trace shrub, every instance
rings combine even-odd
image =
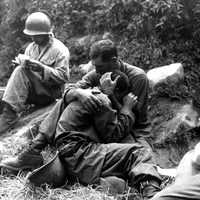
[[[88,61],[88,53],[90,44],[93,40],[91,39],[93,35],[101,35],[105,32],[111,32],[119,48],[119,53],[121,57],[129,62],[142,68],[147,71],[152,68],[163,65],[170,64],[174,62],[182,62],[186,73],[184,85],[187,89],[192,97],[198,99],[195,93],[200,89],[195,85],[199,80],[199,65],[198,67],[200,49],[198,43],[200,40],[200,2],[196,0],[124,0],[56,0],[32,0],[28,1],[22,0],[2,0],[0,4],[0,21],[0,43],[2,44],[0,48],[0,68],[1,74],[8,77],[13,69],[8,67],[14,56],[18,53],[20,48],[29,41],[22,33],[27,15],[32,12],[45,9],[50,15],[54,25],[54,34],[70,48],[71,54],[71,65],[74,66]],[[85,36],[90,38],[86,46],[81,45],[75,41]]]

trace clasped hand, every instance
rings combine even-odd
[[[136,97],[133,93],[130,93],[126,95],[123,99],[123,104],[126,108],[130,110],[134,108],[137,104],[138,103],[137,99],[137,95]]]
[[[104,74],[103,74],[101,78],[100,79],[100,83],[101,89],[103,93],[108,95],[112,95],[114,92],[115,86],[116,88],[117,80],[118,80],[120,76],[119,75],[113,80],[112,81],[111,76],[112,72],[108,72]]]
[[[91,90],[87,89],[82,89],[80,88],[77,90],[78,94],[78,98],[79,100],[85,108],[86,109],[92,111],[90,112],[95,112],[99,110],[102,105],[101,101],[93,94]]]

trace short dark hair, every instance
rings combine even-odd
[[[100,56],[101,56],[103,62],[105,62],[109,61],[114,57],[118,57],[117,48],[115,44],[111,40],[107,39],[105,40],[101,40],[96,42],[91,46],[90,51],[90,59],[94,59]]]
[[[118,75],[119,77],[117,81],[115,89],[117,89],[119,93],[120,92],[125,92],[129,90],[130,84],[128,76],[124,73],[119,70],[114,70],[116,71],[113,71],[111,75],[111,79],[114,80]]]

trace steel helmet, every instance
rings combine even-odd
[[[36,35],[51,34],[51,22],[49,17],[45,14],[41,12],[37,12],[30,14],[26,20],[25,25],[24,33],[28,35]]]
[[[67,176],[67,172],[59,157],[59,153],[57,151],[55,155],[49,162],[48,162],[40,167],[31,172],[28,173],[26,177],[26,181],[31,183],[36,186],[40,186],[44,184],[48,184],[52,187],[55,188],[64,185]]]

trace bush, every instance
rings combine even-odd
[[[184,85],[192,98],[198,99],[195,92],[200,90],[197,83],[199,80],[199,65],[198,67],[200,49],[198,43],[200,40],[200,2],[197,0],[133,0],[75,0],[32,0],[28,1],[22,0],[3,0],[0,4],[0,10],[3,11],[0,15],[0,43],[2,44],[0,48],[0,67],[1,74],[8,77],[13,69],[8,67],[12,59],[19,51],[19,49],[29,41],[22,33],[27,15],[32,12],[45,9],[50,15],[54,25],[54,34],[67,45],[71,52],[71,66],[77,65],[88,61],[88,54],[90,43],[95,40],[89,39],[87,45],[82,45],[78,42],[81,37],[88,37],[94,35],[101,36],[104,32],[108,32],[112,33],[119,48],[120,57],[132,64],[140,67],[147,71],[152,68],[176,62],[182,62],[186,73]]]

